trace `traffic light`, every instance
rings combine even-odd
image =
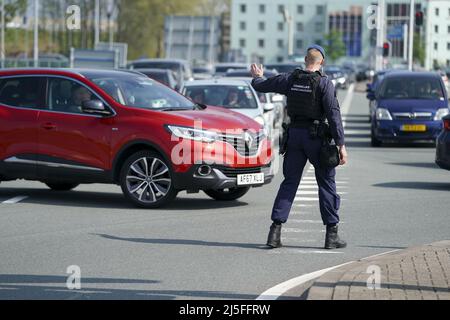
[[[383,57],[389,57],[390,55],[390,44],[387,42],[385,42],[383,46]]]
[[[416,12],[415,18],[415,22],[416,26],[423,26],[424,20],[424,13],[421,11],[417,11],[419,12]]]

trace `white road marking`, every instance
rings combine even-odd
[[[347,263],[326,269],[303,275],[299,277],[292,279],[280,284],[273,287],[269,289],[260,295],[256,300],[276,300],[284,294],[289,291],[310,281],[316,280],[326,273],[339,268],[350,264],[357,261],[352,261]],[[401,250],[395,250],[384,253],[361,259],[359,260],[367,260],[372,258],[381,256],[389,254]]]
[[[309,250],[295,249],[287,248],[289,249],[279,250],[273,250],[268,252],[268,254],[326,254],[333,255],[340,254],[344,254],[344,252],[335,251],[315,250]]]
[[[285,233],[326,233],[326,231],[324,230],[307,230],[295,228],[284,228],[283,231]]]
[[[314,202],[319,201],[319,198],[304,198],[299,197],[295,198],[295,201],[306,202]]]
[[[290,219],[289,222],[292,223],[299,223],[316,224],[323,224],[323,221],[319,220],[302,220]]]
[[[292,289],[310,281],[314,280],[320,277],[326,273],[333,270],[351,263],[352,262],[330,268],[303,275],[299,277],[289,280],[274,287],[266,291],[259,296],[256,300],[276,300],[284,294]]]
[[[2,202],[2,204],[15,204],[24,200],[28,198],[28,196],[19,196],[14,198],[13,198],[9,200]]]
[[[297,195],[316,195],[319,193],[316,191],[299,191],[298,190]]]

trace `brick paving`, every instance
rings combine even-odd
[[[450,241],[443,241],[434,244],[413,248],[355,262],[330,272],[315,280],[307,294],[307,300],[450,300]],[[369,273],[374,271],[375,274]]]

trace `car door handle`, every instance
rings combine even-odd
[[[47,123],[42,126],[42,127],[47,130],[54,130],[58,127],[54,124],[50,123]]]

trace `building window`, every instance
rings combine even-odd
[[[316,11],[317,15],[323,15],[324,13],[324,7],[323,5],[320,5],[316,6]]]
[[[246,8],[247,10],[246,4],[242,4],[241,3],[240,8],[241,13],[246,13]]]
[[[438,50],[438,44],[436,41],[434,44],[434,50]]]
[[[437,25],[435,25],[435,33],[439,33],[439,26]]]
[[[264,48],[265,46],[265,40],[263,39],[259,39],[258,41],[258,45],[260,48]]]
[[[280,63],[284,61],[284,58],[280,56],[277,57],[277,62]]]
[[[450,24],[448,27],[448,32],[450,35]]]
[[[261,13],[265,13],[266,11],[266,6],[264,4],[260,4],[262,5],[259,5],[259,12]]]
[[[315,25],[315,31],[319,33],[322,33],[324,31],[324,27],[323,23],[319,22],[318,21]]]
[[[240,21],[240,30],[242,30],[242,31],[246,30],[246,22],[242,21],[241,23]]]
[[[447,50],[450,50],[450,42],[448,42],[447,45]]]
[[[304,30],[304,24],[302,22],[298,22],[300,23],[297,23],[297,31],[299,32],[303,32]]]
[[[278,47],[280,48],[284,48],[284,41],[282,39],[278,39]]]
[[[297,39],[296,44],[297,49],[302,49],[303,47],[303,40],[298,40]]]
[[[278,31],[284,31],[284,23],[283,22],[279,22],[278,25]]]
[[[265,29],[265,22],[259,22],[259,29],[260,31],[264,31]]]
[[[297,13],[299,14],[303,14],[304,13],[304,9],[303,5],[298,5],[297,8]]]
[[[439,8],[436,8],[435,11],[435,15],[438,16],[439,16],[440,12]]]
[[[449,67],[450,67],[450,61],[448,58],[446,61],[446,66]]]
[[[279,13],[284,14],[285,8],[285,6],[283,5],[279,5],[278,8]]]
[[[240,46],[241,48],[245,48],[246,46],[246,40],[244,39],[240,39]]]

